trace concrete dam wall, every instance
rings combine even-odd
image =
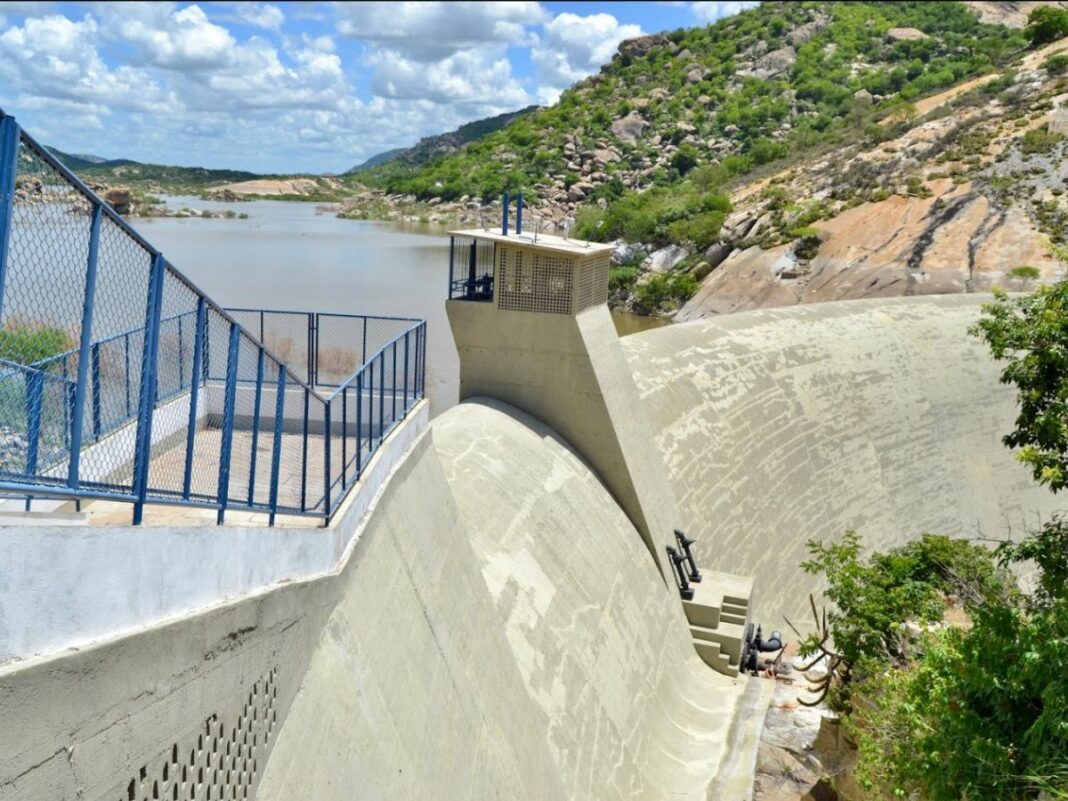
[[[1037,484],[1000,441],[1015,419],[1014,391],[998,383],[999,370],[980,341],[966,333],[989,296],[968,295],[839,302],[748,312],[661,328],[622,340],[688,533],[696,538],[700,562],[714,568],[755,575],[756,619],[781,627],[784,614],[797,624],[810,624],[807,594],[818,588],[814,579],[799,570],[809,539],[836,539],[849,529],[859,531],[868,545],[882,549],[927,533],[998,538],[1033,524],[1062,505]]]
[[[497,798],[564,799],[702,798],[725,753],[728,732],[745,682],[714,673],[695,656],[675,590],[665,585],[638,532],[582,461],[545,427],[507,407],[490,402],[462,404],[435,421],[394,472],[336,574],[281,586],[110,640],[0,668],[0,799],[317,799]]]

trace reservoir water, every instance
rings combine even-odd
[[[129,221],[182,272],[223,306],[424,317],[428,326],[427,390],[436,414],[455,404],[458,392],[458,360],[444,308],[448,278],[448,241],[443,229],[425,225],[337,219],[333,209],[303,202],[257,201],[234,203],[206,201],[191,197],[166,198],[169,207],[209,210],[231,210],[249,219],[133,218]],[[624,334],[662,323],[658,320],[619,314],[616,329]]]

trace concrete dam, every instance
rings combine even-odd
[[[881,547],[928,532],[995,535],[1053,512],[1054,504],[999,442],[1015,414],[1013,393],[997,384],[998,368],[968,332],[984,297],[962,296],[852,302],[744,313],[617,338],[606,307],[608,248],[510,230],[507,212],[500,229],[452,233],[448,314],[460,356],[462,403],[430,421],[417,369],[425,327],[311,318],[282,361],[277,316],[242,317],[211,306],[183,282],[194,316],[166,304],[176,273],[154,256],[143,287],[150,313],[134,342],[148,356],[172,354],[181,370],[138,373],[128,418],[96,427],[93,382],[95,335],[83,334],[63,423],[85,414],[86,426],[48,440],[40,404],[17,398],[43,455],[3,468],[3,490],[18,502],[0,514],[0,799],[142,801],[161,799],[719,799],[728,774],[745,772],[738,733],[759,710],[763,681],[742,670],[748,624],[800,619],[814,585],[799,569],[806,540],[856,530]],[[8,358],[30,398],[60,374]],[[80,479],[77,455],[96,465],[124,443],[133,463]],[[91,276],[94,228],[114,224],[89,193],[84,225]],[[378,324],[389,336],[347,363],[337,353]],[[312,356],[330,324],[341,326],[329,359]],[[17,225],[8,269],[25,277],[38,268],[19,257]],[[83,328],[96,332],[89,303],[74,306]],[[21,200],[14,219],[48,203]],[[68,177],[23,137],[20,146]],[[160,334],[170,318],[192,321]],[[151,391],[167,375],[172,392]]]

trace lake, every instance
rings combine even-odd
[[[426,225],[336,219],[333,210],[314,203],[273,201],[230,203],[207,201],[192,197],[166,198],[169,207],[232,211],[247,214],[249,219],[131,218],[130,222],[167,257],[172,264],[223,306],[424,317],[428,327],[427,389],[436,414],[456,404],[458,392],[458,359],[445,312],[448,276],[448,240],[443,229]],[[663,321],[629,315],[614,315],[621,335],[657,325]]]

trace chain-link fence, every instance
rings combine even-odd
[[[330,517],[391,428],[424,396],[426,327],[420,320],[303,312],[236,310],[228,313],[208,299],[64,166],[0,111],[0,492],[22,496],[101,497],[133,502],[135,522],[140,522],[145,503],[184,504],[217,509],[220,522],[229,507],[278,514],[308,514]]]

